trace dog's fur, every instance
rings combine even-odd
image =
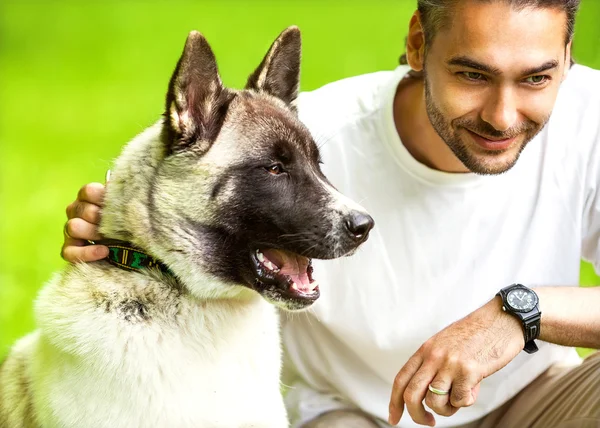
[[[278,284],[258,280],[249,256],[255,249],[269,247],[324,259],[348,255],[365,240],[372,223],[362,208],[340,195],[320,172],[317,146],[304,126],[297,120],[294,104],[298,88],[300,61],[300,32],[291,26],[278,37],[243,91],[223,88],[212,51],[202,35],[191,32],[169,85],[164,117],[129,143],[115,163],[105,199],[100,230],[104,236],[133,243],[168,265],[174,276],[150,269],[142,273],[118,269],[106,261],[68,266],[43,288],[34,307],[39,329],[16,343],[0,370],[0,424],[1,428],[32,427],[145,427],[176,428],[191,427],[288,427],[280,389],[280,348],[277,311],[271,303],[288,310],[306,309],[316,297],[306,298]],[[348,221],[358,217],[370,224],[357,235],[348,234]]]

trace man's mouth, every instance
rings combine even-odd
[[[470,130],[465,128],[468,133],[473,140],[478,145],[482,148],[489,151],[502,151],[507,149],[511,147],[514,143],[517,137],[506,138],[502,139],[491,137],[481,135]]]
[[[318,284],[312,277],[313,270],[310,259],[292,252],[280,249],[272,249],[256,249],[251,255],[251,259],[254,270],[256,285],[258,289],[268,289],[272,292],[276,292],[282,299],[293,300],[308,305],[317,300],[320,295]]]

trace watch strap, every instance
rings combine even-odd
[[[534,340],[538,338],[540,333],[541,311],[539,311],[538,303],[532,311],[527,314],[518,312],[511,310],[506,300],[509,292],[513,289],[518,288],[525,288],[535,294],[535,292],[527,287],[526,287],[521,284],[514,284],[500,290],[496,295],[501,297],[503,305],[505,311],[517,317],[521,322],[523,326],[524,337],[525,345],[523,350],[529,354],[531,354],[538,351],[538,348]]]
[[[541,319],[541,312],[538,311],[536,314],[523,320],[525,338],[525,342],[529,342],[534,340],[539,337],[540,328],[539,327]]]
[[[539,349],[536,344],[535,341],[531,340],[531,341],[525,343],[525,345],[523,349],[526,353],[531,354],[532,354],[538,351]]]

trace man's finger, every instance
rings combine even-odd
[[[435,419],[433,415],[425,409],[423,402],[428,392],[428,386],[434,378],[438,369],[435,365],[426,363],[425,362],[412,378],[406,387],[403,398],[408,412],[415,423],[423,425],[435,426]]]
[[[406,388],[413,376],[420,368],[422,361],[421,357],[415,356],[411,357],[398,373],[394,381],[389,406],[389,413],[388,422],[392,425],[398,424],[402,416],[404,408],[404,401],[403,397]]]
[[[108,247],[99,245],[91,245],[85,246],[84,241],[71,239],[66,241],[61,252],[62,258],[70,263],[89,262],[100,260],[108,256]]]
[[[428,390],[425,400],[425,404],[438,415],[445,416],[452,416],[458,409],[453,407],[450,403],[450,394],[437,394]],[[443,369],[439,371],[430,384],[433,388],[442,391],[450,391],[452,386],[452,374]]]
[[[79,190],[77,198],[78,201],[86,202],[101,206],[102,204],[105,193],[105,187],[100,183],[90,183],[85,185]]]
[[[75,201],[68,206],[66,211],[68,219],[77,218],[81,218],[89,223],[97,225],[100,223],[100,207],[96,205],[86,202]]]
[[[98,229],[96,225],[88,222],[80,218],[74,218],[67,221],[64,231],[66,236],[66,238],[84,240],[99,240],[103,237],[98,233]]]
[[[472,393],[483,378],[479,372],[476,364],[471,364],[463,363],[461,368],[452,385],[452,389],[450,399],[450,404],[454,407],[458,408],[471,406],[475,402],[476,394]]]

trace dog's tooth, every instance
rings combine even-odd
[[[291,288],[298,291],[298,287],[296,283],[294,281],[291,286]]]
[[[269,261],[265,261],[267,262],[264,262],[265,266],[270,270],[273,270],[274,268],[273,264]]]
[[[257,257],[260,262],[264,262],[264,255],[260,252],[257,250]]]

